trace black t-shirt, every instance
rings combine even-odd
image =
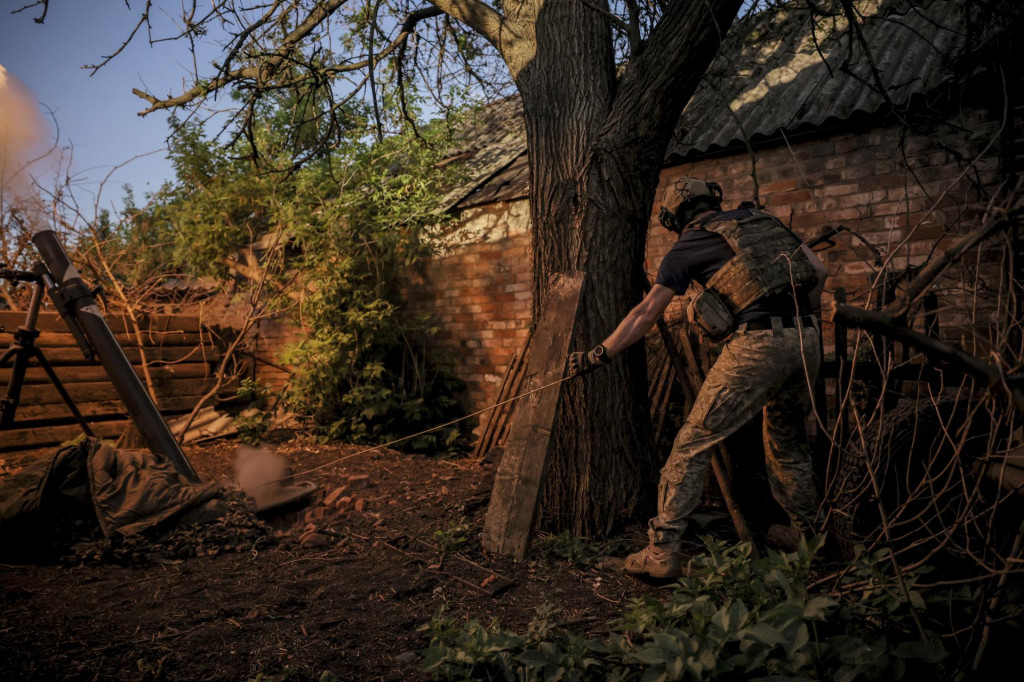
[[[683,232],[661,262],[655,283],[671,288],[677,294],[683,294],[694,280],[702,286],[735,254],[723,236],[700,228]],[[759,299],[736,315],[736,324],[770,316],[792,316],[797,312],[791,292],[783,292]],[[719,222],[745,219],[752,213],[745,209],[737,209],[713,215],[701,222]],[[799,295],[801,312],[811,311],[806,295]]]

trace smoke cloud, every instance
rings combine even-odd
[[[24,252],[27,240],[33,231],[44,226],[47,221],[45,204],[34,183],[33,175],[55,171],[59,161],[49,148],[50,130],[41,113],[35,97],[23,83],[0,65],[0,262],[9,261]],[[8,265],[26,265],[15,262]]]
[[[273,503],[281,494],[281,485],[276,481],[292,473],[284,458],[273,453],[270,449],[245,446],[238,446],[235,455],[235,468],[236,480],[244,492],[254,499],[258,508]]]
[[[30,165],[45,155],[47,142],[49,138],[49,129],[41,114],[35,98],[24,84],[0,65],[0,191],[9,196],[8,202],[26,198],[30,194],[31,180],[28,170]]]

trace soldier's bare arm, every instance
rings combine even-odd
[[[655,324],[675,295],[675,291],[670,288],[656,283],[642,301],[629,312],[612,333],[602,344],[608,357],[614,356],[643,337]]]

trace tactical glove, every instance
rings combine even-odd
[[[599,367],[609,363],[609,361],[605,354],[605,350],[603,346],[599,345],[589,351],[585,352],[574,352],[569,354],[568,359],[568,376],[581,376],[593,371]]]

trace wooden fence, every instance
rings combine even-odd
[[[143,366],[145,360],[161,414],[169,417],[186,413],[213,387],[225,344],[215,331],[203,325],[197,317],[182,315],[152,315],[141,324],[141,343],[130,320],[113,313],[106,315],[106,320],[133,367],[146,384]],[[55,313],[43,312],[36,326],[42,332],[36,343],[96,435],[107,438],[118,438],[129,424],[128,414],[101,365],[88,362],[64,323]],[[44,372],[33,360],[27,374],[13,425],[0,432],[0,452],[55,445],[75,437],[82,431]],[[25,312],[0,311],[0,357],[10,347],[15,329],[24,323]],[[11,362],[0,369],[0,400],[5,395],[11,374]],[[218,390],[218,397],[232,397],[237,389],[237,381],[229,381]]]

